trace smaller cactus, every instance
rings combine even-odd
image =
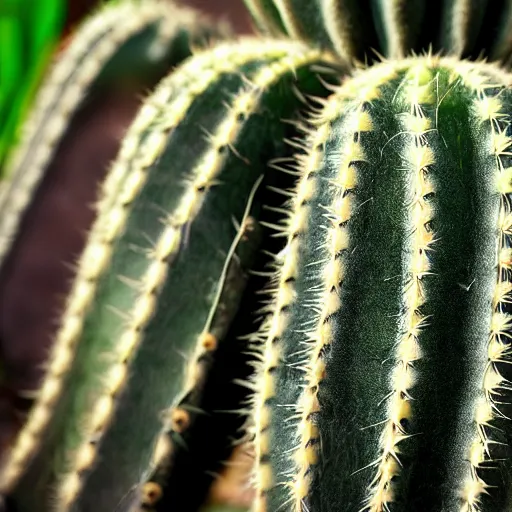
[[[4,187],[4,192],[0,197],[0,265],[3,264],[23,217],[57,150],[73,117],[87,104],[87,99],[104,84],[134,79],[150,85],[163,76],[170,67],[190,55],[190,44],[199,42],[208,33],[204,22],[197,20],[193,12],[185,9],[178,10],[159,0],[150,0],[140,7],[136,1],[130,1],[108,4],[89,17],[75,34],[68,48],[56,55],[56,62],[38,93],[35,107],[25,125],[25,131],[20,146],[15,151],[7,171],[11,178]]]
[[[39,384],[45,360],[56,328],[56,318],[67,294],[74,271],[74,261],[83,248],[85,234],[94,214],[90,205],[95,201],[98,183],[104,176],[117,151],[125,131],[147,91],[177,64],[190,55],[192,45],[202,47],[225,30],[210,26],[207,21],[188,9],[178,9],[172,3],[150,0],[142,3],[130,0],[109,3],[97,9],[69,36],[67,46],[59,52],[35,100],[35,108],[23,130],[24,136],[19,147],[15,147],[7,170],[10,176],[0,197],[0,297],[1,309],[0,358],[5,369],[5,385],[13,393],[16,406],[28,407]],[[24,400],[16,399],[21,393]]]

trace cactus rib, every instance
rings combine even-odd
[[[307,157],[300,157],[297,165],[302,175],[294,198],[288,229],[288,246],[283,255],[279,277],[279,285],[274,309],[278,312],[272,317],[266,344],[265,365],[256,415],[260,467],[257,479],[259,490],[257,510],[265,510],[266,494],[276,485],[283,486],[290,496],[289,500],[295,502],[297,511],[301,509],[301,501],[309,492],[309,470],[316,458],[316,447],[313,441],[319,436],[311,420],[317,410],[316,395],[324,364],[320,355],[332,341],[327,320],[338,307],[338,284],[333,288],[332,284],[337,278],[340,283],[343,270],[339,253],[347,248],[348,234],[343,228],[332,230],[332,244],[336,251],[333,258],[316,263],[325,263],[325,283],[316,287],[307,302],[309,308],[315,302],[315,310],[321,311],[317,328],[311,328],[311,319],[301,323],[298,319],[304,312],[296,302],[298,289],[305,289],[307,267],[302,266],[301,260],[305,259],[302,239],[309,233],[316,232],[316,224],[310,208],[320,187],[319,166],[329,134],[331,123],[338,114],[338,109],[332,108],[322,124],[316,125]],[[289,453],[290,463],[297,466],[296,473],[287,472],[285,480],[274,481],[284,471],[279,467],[283,463],[270,453],[272,421],[280,422],[283,418],[273,418],[272,414],[280,414],[271,406],[273,400],[288,404],[297,401],[300,389],[308,385],[294,418],[287,417],[287,421],[293,425],[300,420],[297,430],[300,443],[298,448],[294,437],[290,445],[283,446],[283,451]],[[344,226],[350,215],[350,196],[343,197],[345,186],[347,194],[354,186],[356,178],[352,160],[348,159],[339,170],[340,176],[330,176],[327,180],[339,189],[340,197],[333,201],[334,207],[324,206],[321,213]],[[290,368],[308,369],[307,380],[297,371],[300,377],[294,390],[280,388],[280,393],[287,393],[287,397],[277,398],[279,360],[286,360]],[[354,135],[371,129],[372,123],[367,113],[361,113],[348,123],[355,133],[346,133],[346,152],[356,159],[364,158],[360,146],[352,142]],[[372,99],[377,93],[376,84],[390,78],[385,73],[360,82],[350,82],[351,92],[360,98],[361,104]],[[308,349],[308,345],[297,340],[306,331],[308,340],[314,341],[316,346]],[[340,94],[340,102],[346,102],[347,98]],[[325,297],[320,292],[323,287],[326,291]],[[270,459],[266,463],[261,460]]]
[[[511,292],[509,227],[510,211],[510,77],[489,65],[429,56],[386,63],[367,69],[338,89],[315,118],[307,157],[297,160],[302,172],[286,230],[288,244],[283,254],[273,314],[267,323],[268,334],[255,414],[258,423],[257,510],[333,510],[362,511],[436,510],[443,506],[468,512],[502,509],[507,499],[508,466],[499,454],[510,438],[505,402],[500,398],[510,387],[506,365],[510,363],[509,329],[512,324],[508,307]]]
[[[143,484],[152,450],[161,429],[158,411],[167,409],[164,434],[186,428],[190,418],[181,403],[200,383],[197,358],[201,346],[211,352],[216,346],[210,342],[210,324],[218,306],[218,290],[240,234],[232,236],[231,217],[240,221],[254,183],[264,170],[262,147],[280,145],[271,136],[277,128],[265,131],[257,147],[247,145],[259,123],[264,131],[270,116],[293,116],[302,97],[281,99],[284,84],[294,80],[305,92],[323,89],[310,67],[323,64],[322,53],[291,42],[265,42],[248,40],[235,45],[225,44],[194,56],[162,83],[146,102],[128,132],[119,157],[107,179],[96,222],[79,265],[78,274],[64,314],[40,396],[2,472],[2,492],[14,491],[19,505],[35,511],[44,505],[56,483],[59,510],[115,507],[134,484]],[[127,437],[124,419],[142,416],[132,435]],[[200,286],[204,291],[201,297],[189,291]],[[152,386],[141,385],[142,376],[147,376]],[[26,485],[37,488],[35,493],[25,493]],[[185,313],[193,311],[188,322],[182,322]],[[202,260],[205,250],[209,254],[206,266]],[[197,126],[205,133],[198,138]],[[112,475],[113,460],[118,470]]]
[[[316,0],[305,2],[298,0],[245,0],[247,6],[257,23],[261,27],[269,27],[273,33],[279,30],[281,34],[286,34],[295,38],[305,40],[314,46],[320,46],[333,49],[344,59],[349,60],[356,58],[362,59],[364,55],[361,49],[373,46],[374,37],[371,25],[367,23],[364,8],[360,7],[361,2],[356,2],[352,0]]]

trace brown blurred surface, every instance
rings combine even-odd
[[[218,18],[228,20],[239,33],[251,33],[251,25],[250,20],[244,5],[243,0],[187,0],[189,1],[182,0],[181,3],[195,7]]]
[[[198,9],[215,17],[229,21],[238,33],[247,33],[251,31],[251,24],[242,0],[173,0],[178,4],[187,5]],[[68,15],[67,25],[70,27],[74,26],[83,16],[87,12],[93,7],[98,4],[98,0],[69,0]]]

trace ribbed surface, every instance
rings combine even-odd
[[[270,322],[257,416],[260,424],[259,444],[267,450],[260,460],[259,500],[255,510],[308,512],[409,511],[506,511],[510,484],[511,463],[505,459],[512,430],[502,403],[510,401],[506,365],[510,360],[511,317],[507,310],[511,292],[509,223],[511,183],[510,162],[512,95],[507,88],[511,79],[493,67],[446,59],[420,58],[376,66],[358,74],[327,101],[309,138],[309,155],[299,161],[303,172],[286,231],[289,242],[281,261],[275,313]]]
[[[252,210],[252,200],[270,158],[285,154],[283,118],[294,118],[302,99],[287,93],[293,85],[306,94],[318,94],[324,90],[311,67],[324,64],[320,53],[295,43],[247,41],[234,45],[222,45],[191,58],[159,86],[147,100],[125,138],[121,151],[104,185],[98,220],[93,228],[61,324],[41,394],[3,470],[3,489],[10,490],[38,448],[39,452],[14,491],[20,511],[47,510],[48,503],[56,500],[57,510],[114,510],[174,449],[168,434],[187,428],[190,414],[179,405],[204,381],[202,360],[226,331],[243,289],[236,274],[228,280],[227,270],[236,263],[244,273],[256,246],[242,257],[238,246],[251,242],[245,224]]]
[[[98,14],[90,17],[77,32],[71,44],[61,55],[46,79],[36,99],[36,107],[27,123],[23,142],[16,152],[12,169],[12,177],[0,202],[0,265],[9,254],[11,243],[16,243],[16,234],[45,174],[73,116],[84,104],[87,97],[101,81],[113,80],[112,74],[119,73],[122,77],[138,71],[155,80],[164,73],[169,63],[178,62],[190,55],[188,27],[192,25],[194,17],[191,11],[185,10],[172,17],[160,2],[148,2],[141,10],[135,2],[128,1],[116,5],[103,7]],[[48,420],[48,403],[36,409],[39,413],[31,416],[14,452],[16,456],[8,462],[9,470],[3,467],[0,476],[0,488],[4,493],[18,477],[37,442],[41,428]],[[106,196],[112,197],[115,189],[124,178],[124,166],[118,164],[110,179],[105,184]],[[59,364],[64,366],[69,363],[69,354],[64,353]],[[54,399],[54,389],[50,387],[46,397],[50,402]],[[132,61],[127,66],[126,59],[128,52]],[[96,224],[95,232],[105,227]],[[87,295],[90,285],[82,290]],[[127,21],[119,25],[119,20]]]
[[[508,35],[512,26],[512,3],[508,0],[442,0],[436,3],[424,0],[245,0],[257,24],[264,29],[306,40],[316,46],[320,45],[334,50],[344,59],[376,59],[375,51],[386,57],[398,58],[410,55],[411,51],[419,52],[432,49],[434,53],[441,52],[464,57],[475,57],[483,55],[508,63],[512,55],[512,45]]]

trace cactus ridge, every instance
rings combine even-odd
[[[295,54],[291,52],[282,58],[264,67],[253,76],[248,78],[248,88],[234,97],[232,107],[215,133],[208,135],[212,143],[211,158],[205,156],[205,161],[214,160],[219,154],[219,147],[230,147],[234,151],[236,139],[243,127],[240,123],[240,119],[247,119],[253,111],[257,109],[261,91],[267,90],[277,83],[286,73],[300,68],[309,62],[319,62],[320,55],[315,49],[301,54]],[[219,336],[214,335],[211,325],[215,317],[216,308],[212,308],[209,320],[197,343],[189,368],[185,373],[186,379],[182,389],[181,395],[176,401],[176,405],[170,409],[166,416],[170,422],[165,424],[154,454],[154,469],[153,474],[159,476],[159,467],[169,465],[170,452],[172,448],[169,432],[182,432],[181,428],[173,428],[177,418],[184,418],[187,427],[189,423],[187,415],[181,404],[203,381],[205,374],[201,368],[205,359],[205,355],[215,350],[219,340]],[[243,225],[251,225],[252,221],[247,209],[242,222],[242,227],[232,246],[233,252],[241,237],[247,232]],[[154,491],[160,488],[155,481],[150,480],[145,484],[146,496],[153,495]],[[163,494],[157,490],[155,495],[159,497]]]
[[[331,208],[325,204],[320,212],[320,219],[313,217],[312,208],[324,181],[341,194],[354,188],[356,178],[352,160],[348,159],[346,167],[339,168],[340,175],[319,177],[318,172],[325,145],[329,137],[332,121],[339,115],[338,104],[330,103],[329,111],[321,124],[314,120],[308,155],[298,156],[296,166],[302,175],[291,203],[291,211],[287,228],[288,246],[283,254],[279,276],[279,285],[273,310],[277,311],[268,327],[265,355],[265,363],[256,415],[260,464],[257,478],[260,503],[254,509],[264,510],[265,495],[277,484],[284,487],[297,510],[301,510],[303,499],[307,496],[310,486],[310,466],[316,461],[317,435],[312,419],[317,411],[316,396],[324,362],[320,356],[331,341],[326,320],[331,316],[338,303],[338,283],[333,288],[332,281],[342,276],[342,263],[340,254],[349,240],[345,229],[333,230],[332,243],[338,249],[331,260],[311,261],[312,255],[305,240],[316,233],[318,224],[327,231],[324,218],[335,219],[343,217],[340,222],[344,227],[350,213],[350,195],[337,199],[337,204]],[[359,99],[361,105],[373,98],[378,92],[377,83],[389,80],[389,73],[381,74],[381,69],[376,68],[370,79],[366,76],[360,81],[347,83],[348,92],[339,93],[340,102],[346,103],[351,99]],[[283,463],[279,454],[273,457],[271,451],[271,426],[274,420],[276,425],[283,421],[298,433],[283,448],[282,452],[288,453],[289,463],[297,469],[281,475]],[[348,142],[346,150],[355,160],[364,158],[360,146],[353,142],[355,133],[372,130],[372,123],[367,113],[355,111],[349,124],[354,131],[345,135]],[[326,265],[325,282],[311,286],[310,268]],[[293,390],[278,384],[281,371],[284,375],[293,371],[297,380]],[[292,417],[288,411],[281,419],[278,407],[272,407],[273,403],[291,404],[300,402]],[[313,320],[304,311],[311,308],[322,312],[318,320],[318,328],[312,328]],[[301,304],[297,304],[297,289],[308,291],[308,298]],[[305,335],[309,341],[315,341],[315,346],[297,340]],[[280,360],[286,360],[288,369],[280,365]],[[306,388],[303,397],[299,399],[302,388]],[[280,486],[277,491],[281,495],[283,490]]]
[[[511,478],[501,455],[511,436],[505,395],[511,387],[506,367],[510,362],[510,294],[512,290],[510,270],[510,157],[509,76],[487,64],[464,62],[431,56],[385,63],[356,74],[324,102],[323,110],[313,117],[314,127],[308,141],[308,155],[296,161],[302,173],[285,231],[289,242],[283,253],[273,314],[270,318],[256,411],[258,456],[257,475],[259,495],[254,510],[314,510],[322,504],[326,510],[385,511],[436,509],[442,502],[466,512],[494,510],[506,501],[506,491],[496,491],[496,483]],[[461,261],[460,243],[481,268],[478,273],[472,265],[469,281],[453,288],[458,275],[466,275],[467,270],[452,270],[453,261]],[[418,457],[450,477],[434,499],[430,492],[442,484],[444,477],[424,474],[414,461]],[[457,371],[458,378],[439,376],[440,358]],[[380,255],[361,249],[367,236],[373,236],[371,247],[380,247]],[[446,289],[458,297],[449,303],[460,313],[446,312]],[[450,126],[449,117],[456,110],[465,125]],[[454,215],[448,195],[457,193],[461,199]],[[365,294],[381,285],[378,305]],[[455,384],[464,398],[460,403],[453,398]],[[467,210],[474,211],[475,221],[468,220]],[[468,139],[461,150],[460,132]],[[390,224],[393,228],[393,242],[388,241]],[[382,193],[369,183],[381,183]],[[455,185],[460,176],[465,188]],[[447,325],[458,325],[443,334]]]
[[[254,186],[236,236],[228,253],[215,300],[204,328],[197,341],[191,361],[184,373],[184,381],[182,391],[174,398],[172,406],[163,414],[162,429],[155,444],[150,465],[150,474],[142,487],[141,506],[155,507],[164,496],[164,489],[173,465],[176,460],[176,450],[183,441],[183,435],[193,422],[191,413],[201,409],[201,396],[210,370],[215,361],[216,353],[220,343],[225,342],[229,327],[238,308],[247,280],[236,252],[241,244],[247,243],[255,233],[254,218],[250,216],[255,195],[262,182],[263,175]],[[177,435],[178,441],[174,440]]]
[[[107,267],[117,238],[121,233],[134,197],[143,185],[147,175],[147,169],[153,161],[145,155],[157,156],[161,149],[162,139],[159,131],[157,137],[146,137],[147,130],[156,123],[160,112],[157,108],[146,105],[140,112],[123,142],[119,157],[104,183],[102,197],[99,203],[99,213],[91,231],[91,235],[78,267],[78,275],[68,302],[66,314],[56,338],[46,378],[25,427],[21,433],[0,478],[2,492],[8,492],[20,475],[28,459],[32,454],[39,437],[50,419],[50,412],[63,389],[63,380],[70,369],[74,357],[75,345],[79,340],[80,335],[87,312],[95,297],[95,290],[101,275]],[[171,99],[172,92],[181,90],[191,78],[185,70],[183,75],[173,75],[166,86],[159,89],[165,101]],[[171,118],[175,108],[175,124],[181,120],[194,96],[186,98],[185,105],[183,95],[168,107],[168,113]],[[142,163],[137,160],[137,151],[145,150]],[[139,164],[139,168],[132,173],[128,172],[135,164]]]
[[[154,27],[156,33],[145,47],[150,55],[144,57],[145,60],[159,61],[168,55],[180,30],[193,27],[194,18],[189,10],[181,10],[178,16],[160,1],[150,1],[141,6],[134,2],[115,3],[101,9],[101,15],[91,17],[78,32],[65,53],[65,57],[60,56],[37,97],[36,105],[26,125],[22,143],[14,155],[10,171],[12,181],[5,189],[0,206],[0,265],[6,256],[12,239],[19,227],[23,213],[31,201],[33,194],[58,146],[71,119],[102,72],[130,40]]]
[[[511,26],[511,5],[507,2],[459,0],[445,0],[434,3],[420,0],[244,0],[258,26],[276,35],[284,34],[334,51],[342,58],[350,61],[355,60],[374,59],[376,51],[389,58],[405,58],[413,51],[417,53],[431,49],[436,52],[440,51],[460,57],[479,57],[482,52],[491,59],[509,63],[512,49],[508,36]]]
[[[412,173],[407,194],[409,213],[407,221],[406,234],[410,241],[406,256],[403,301],[401,317],[403,329],[395,349],[395,366],[390,381],[390,391],[386,399],[388,403],[388,417],[382,427],[381,440],[381,453],[375,462],[376,470],[366,502],[367,508],[372,511],[385,510],[389,502],[393,501],[395,492],[393,479],[401,474],[400,457],[400,444],[407,439],[410,434],[405,427],[412,419],[411,401],[414,400],[415,362],[421,359],[420,334],[428,319],[421,311],[425,301],[424,281],[430,270],[429,252],[435,248],[435,233],[432,227],[433,220],[432,199],[435,195],[435,189],[427,170],[437,163],[429,138],[432,128],[432,119],[425,115],[422,107],[431,105],[435,100],[435,82],[431,70],[420,65],[408,72],[402,91],[404,105],[407,109],[401,117],[401,124],[409,139],[404,150],[405,162]]]
[[[362,57],[361,48],[368,47],[376,47],[370,41],[374,40],[371,24],[367,23],[365,13],[359,2],[352,0],[314,0],[310,2],[302,2],[298,0],[246,0],[246,4],[256,22],[261,28],[270,30],[274,34],[285,34],[300,40],[306,40],[315,46],[320,45],[325,48],[333,49],[344,59],[351,60]]]
[[[227,270],[246,228],[250,191],[262,169],[260,144],[281,145],[271,137],[276,127],[260,136],[258,150],[251,148],[245,136],[261,123],[265,128],[269,108],[273,115],[294,116],[302,95],[274,104],[291,79],[306,91],[317,91],[323,88],[310,67],[323,64],[322,53],[291,42],[248,41],[218,46],[193,57],[171,75],[150,95],[128,132],[118,158],[103,186],[103,195],[98,204],[99,213],[82,256],[39,397],[3,469],[1,477],[2,492],[11,492],[16,485],[16,497],[28,507],[42,508],[53,491],[60,511],[100,504],[114,507],[135,481],[143,481],[169,459],[169,450],[174,450],[170,432],[178,435],[188,428],[190,421],[186,400],[190,394],[199,393],[204,375],[202,358],[214,350],[227,320],[218,314],[221,309],[234,310],[238,300],[226,307],[223,288]],[[146,418],[134,445],[132,434],[127,439],[123,418],[138,416]],[[204,241],[212,237],[207,226],[223,233],[209,247],[209,264],[202,265]],[[169,303],[195,312],[190,321],[181,325],[182,312],[169,313]],[[23,489],[35,481],[43,496],[25,498]],[[182,295],[179,289],[192,290],[199,285],[207,288],[204,296],[199,302],[196,295]],[[146,375],[151,366],[152,389],[142,389],[139,376]],[[164,172],[172,175],[173,188],[161,193]],[[151,480],[143,488],[146,496],[159,497]],[[231,218],[240,219],[245,220],[233,239]],[[109,461],[123,459],[114,478]],[[218,108],[212,116],[203,114],[214,102]],[[230,280],[227,293],[241,294]],[[157,411],[167,409],[162,428]],[[197,138],[197,124],[206,136]],[[165,324],[165,337],[159,334]],[[187,166],[172,163],[187,161]]]
[[[512,317],[508,306],[512,290],[511,253],[512,240],[507,224],[502,221],[511,215],[512,176],[510,167],[512,139],[510,132],[512,121],[508,113],[509,107],[507,95],[501,96],[506,87],[493,87],[492,93],[482,94],[475,99],[473,107],[477,118],[483,128],[489,132],[487,149],[495,160],[495,167],[491,183],[499,195],[499,210],[497,226],[497,252],[495,260],[496,283],[493,290],[491,308],[492,314],[487,340],[487,351],[481,384],[480,395],[474,413],[473,441],[470,446],[469,459],[471,470],[461,489],[464,510],[469,512],[482,510],[482,499],[491,487],[485,469],[495,461],[495,447],[502,442],[495,434],[492,427],[496,426],[497,420],[509,419],[504,412],[502,397],[504,393],[511,390],[510,381],[506,376],[502,366],[511,362],[510,335],[512,327]],[[478,88],[492,88],[493,83],[489,81]]]

